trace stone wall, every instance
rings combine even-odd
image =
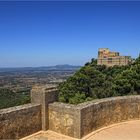
[[[48,104],[58,100],[58,91],[56,87],[54,86],[34,86],[31,92],[31,104],[21,105],[23,106],[18,106],[0,110],[0,139],[17,139],[30,135],[43,129],[43,130],[47,130],[49,127],[49,122],[48,115],[49,117],[48,110]]]
[[[72,137],[79,138],[83,137],[91,132],[100,128],[106,126],[124,121],[136,119],[140,119],[140,96],[127,96],[123,97],[119,97],[109,98],[87,102],[77,105],[72,105],[60,103],[56,102],[49,105],[49,129]]]
[[[18,139],[34,133],[41,130],[41,106],[37,104],[25,104],[27,105],[18,106],[0,110],[0,139]]]
[[[73,137],[77,138],[81,138],[89,133],[102,127],[128,120],[140,119],[140,96],[131,96],[119,97],[109,98],[91,101],[76,105],[72,105],[58,102],[53,102],[58,100],[58,91],[56,87],[47,87],[37,86],[32,89],[31,98],[32,104],[29,104],[0,110],[0,139],[18,139],[29,135],[41,130],[47,130],[49,129],[53,131]]]
[[[41,111],[42,119],[42,130],[48,130],[49,128],[49,120],[48,115],[49,117],[48,111],[48,107],[49,103],[53,103],[53,102],[58,100],[58,91],[56,87],[57,86],[50,85],[49,87],[45,86],[36,86],[32,88],[31,95],[31,101],[32,103],[36,103],[41,104],[41,108],[42,112]]]
[[[79,138],[80,136],[80,121],[81,121],[79,117],[80,115],[80,110],[76,108],[75,107],[74,105],[70,105],[62,103],[55,102],[55,103],[49,105],[49,129],[56,132],[73,137]]]

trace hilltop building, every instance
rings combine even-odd
[[[129,64],[132,63],[132,59],[131,56],[121,56],[120,57],[119,52],[112,52],[107,48],[100,48],[98,52],[98,56],[97,63],[99,65],[114,66],[115,65],[119,66],[123,66],[124,64],[124,66]]]

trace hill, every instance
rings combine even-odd
[[[97,65],[97,60],[92,58],[91,62],[86,63],[85,66],[81,67],[74,75],[70,77],[64,82],[59,85],[59,101],[67,103],[76,104],[90,100],[116,96],[118,96],[135,95],[140,94],[140,57],[138,57],[133,64],[132,64],[125,66],[119,66],[107,67],[104,65]]]
[[[59,70],[63,71],[61,70],[75,70],[80,68],[82,66],[75,66],[66,64],[64,65],[59,65],[53,66],[49,66],[35,67],[25,67],[11,68],[2,68],[1,66],[0,71],[1,72],[26,72],[24,71],[28,72],[32,71],[31,72],[43,71],[47,71],[51,70],[51,71],[55,70],[59,71]]]

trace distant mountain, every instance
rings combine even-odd
[[[66,65],[59,65],[53,66],[57,69],[76,69],[81,67],[82,66],[77,66],[65,64]]]
[[[82,66],[76,66],[65,64],[63,65],[49,66],[35,67],[26,67],[12,68],[0,68],[0,72],[15,72],[19,71],[17,72],[28,71],[45,71],[58,70],[58,71],[61,70],[59,71],[64,70],[75,70],[80,68]]]

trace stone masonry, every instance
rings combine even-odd
[[[79,139],[96,130],[109,125],[126,121],[131,120],[140,119],[140,96],[136,95],[108,98],[97,100],[95,100],[76,105],[66,104],[64,103],[56,102],[58,99],[58,92],[57,88],[53,86],[49,87],[35,86],[31,92],[31,104],[24,105],[0,110],[0,139],[18,139],[32,134],[41,130],[50,130]]]
[[[126,96],[124,97],[119,97],[109,98],[87,102],[77,105],[72,105],[60,103],[56,102],[49,105],[49,129],[53,131],[73,137],[77,138],[81,138],[86,135],[93,131],[106,126],[124,121],[136,119],[140,119],[140,96]]]
[[[4,109],[0,110],[0,139],[6,140],[7,139],[18,139],[26,136],[32,134],[41,130],[41,106],[36,104],[37,105],[31,104],[28,104],[24,105],[15,107],[7,108],[9,109]]]
[[[44,86],[36,86],[32,89],[31,94],[31,102],[34,103],[41,104],[42,116],[42,130],[48,130],[49,128],[49,117],[48,119],[49,115],[48,108],[49,103],[51,103],[55,101],[57,101],[58,97],[58,91],[56,87],[57,86],[53,86],[53,85],[48,87]]]
[[[77,138],[80,138],[81,120],[80,119],[80,110],[76,108],[75,107],[74,105],[70,105],[62,103],[55,102],[57,103],[50,104],[49,107],[49,130],[50,130],[66,135]]]

